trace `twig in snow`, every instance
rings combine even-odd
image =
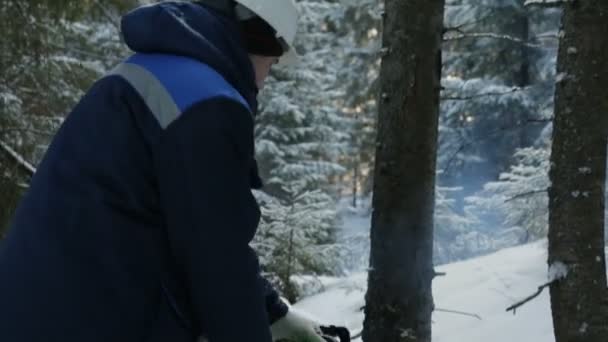
[[[477,314],[460,311],[444,309],[436,308],[435,307],[434,311],[450,313],[467,316],[477,318],[478,320],[482,320],[482,318],[478,315]]]
[[[514,315],[516,313],[516,309],[522,306],[526,303],[530,301],[540,295],[545,288],[548,287],[553,284],[560,280],[559,278],[552,280],[538,287],[538,288],[537,292],[532,295],[529,296],[517,303],[507,308],[506,311],[513,311]]]
[[[31,176],[33,176],[36,171],[36,169],[20,155],[7,144],[0,140],[0,148],[3,150],[16,161],[19,166],[23,169]]]
[[[482,319],[479,315],[472,313],[465,312],[453,310],[449,310],[445,309],[435,308],[434,311],[450,313],[467,316],[477,318],[478,320],[482,320]],[[362,337],[363,331],[362,329],[361,331],[351,336],[351,340],[355,341],[354,340]]]

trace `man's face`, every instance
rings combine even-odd
[[[259,90],[263,88],[265,80],[269,74],[271,67],[279,61],[279,57],[271,57],[255,55],[250,55],[251,60],[254,68],[256,80],[256,84]]]

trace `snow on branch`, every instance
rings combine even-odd
[[[514,196],[509,198],[504,201],[505,203],[513,201],[517,199],[528,197],[539,194],[547,193],[548,191],[548,189],[541,189],[537,190],[534,190],[518,194]]]
[[[489,18],[492,13],[492,11],[488,11],[486,14],[482,15],[477,19],[473,21],[466,21],[454,26],[444,27],[443,31],[442,29],[442,34],[444,35],[450,32],[464,33],[463,30],[464,27],[471,26],[481,23]]]
[[[120,32],[120,16],[114,13],[108,8],[103,3],[103,2],[99,0],[95,0],[94,3],[98,8],[101,12],[104,17],[113,25],[118,32]]]
[[[568,274],[568,268],[564,263],[560,261],[557,261],[552,263],[549,267],[548,276],[551,281],[560,280],[566,278]]]
[[[532,43],[528,40],[524,40],[519,38],[508,35],[489,32],[461,32],[443,38],[443,42],[456,41],[471,38],[489,38],[509,41],[524,45],[528,47],[537,48],[541,48],[544,46],[541,44],[536,44]]]
[[[488,96],[502,96],[514,93],[521,91],[526,90],[526,87],[514,87],[508,91],[502,92],[487,92],[481,93],[465,96],[443,96],[442,95],[441,100],[461,101],[466,101],[478,98],[480,98]]]
[[[30,176],[33,176],[36,171],[36,169],[23,157],[14,150],[7,144],[4,142],[0,140],[0,148],[6,152],[11,158],[15,160],[19,166],[25,170]]]
[[[551,8],[561,7],[564,4],[568,2],[568,0],[526,0],[524,4],[525,7],[532,6]]]

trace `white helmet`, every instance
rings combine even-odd
[[[280,65],[292,65],[297,63],[297,55],[294,48],[294,43],[297,30],[298,14],[297,8],[294,0],[234,0],[237,3],[236,10],[237,17],[243,21],[257,15],[271,26],[277,33],[277,37],[285,47],[287,51],[280,59]]]

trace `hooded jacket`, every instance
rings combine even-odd
[[[249,245],[258,226],[260,212],[250,188],[260,186],[254,156],[253,122],[257,109],[254,71],[238,31],[237,23],[232,18],[191,2],[166,2],[136,9],[122,18],[123,40],[136,53],[94,84],[68,116],[50,146],[18,208],[0,252],[0,334],[3,342],[63,341],[72,342],[194,341],[201,333],[214,342],[271,342],[269,325],[288,311],[270,285],[261,277],[257,257]]]

